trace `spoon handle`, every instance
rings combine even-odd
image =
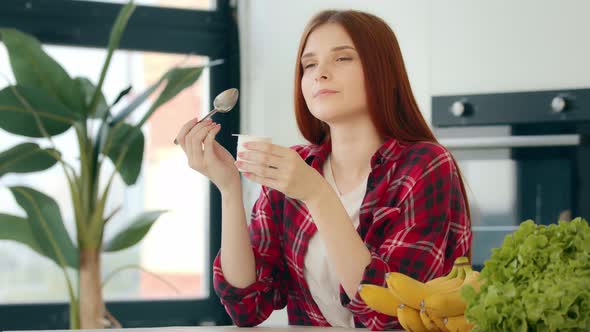
[[[195,124],[195,125],[209,118],[213,115],[218,112],[218,109],[215,109],[213,110],[206,115],[200,120]]]
[[[220,110],[216,109],[214,109],[196,123],[195,122],[195,126],[205,120],[209,118]],[[175,137],[174,144],[177,145],[178,145],[178,142],[176,138]]]

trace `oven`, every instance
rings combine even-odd
[[[479,270],[491,254],[491,249],[502,245],[505,235],[513,232],[523,220],[533,219],[536,223],[546,225],[580,216],[589,219],[590,213],[590,89],[565,90],[436,96],[432,98],[432,120],[434,132],[440,143],[449,149],[457,161],[461,170],[470,204],[472,218],[473,238],[472,254],[474,267]]]

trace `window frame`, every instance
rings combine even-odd
[[[223,64],[210,68],[209,82],[211,107],[216,94],[228,88],[240,88],[239,48],[235,4],[230,0],[216,0],[215,10],[193,10],[139,5],[130,19],[120,44],[120,50],[153,51],[167,53],[193,54],[207,56],[211,59],[224,59]],[[60,0],[2,0],[0,4],[0,26],[15,28],[34,35],[44,44],[106,48],[111,27],[123,4],[88,1]],[[213,290],[212,265],[221,243],[221,197],[216,187],[210,182],[210,206],[208,262],[210,267],[207,276],[209,296],[202,299],[172,300],[110,301],[106,303],[110,312],[126,327],[192,326],[197,325],[232,325],[231,320]],[[69,303],[0,304],[0,330],[41,329],[67,329],[69,325]],[[214,116],[215,121],[221,123],[225,129],[217,135],[217,140],[235,156],[236,151],[235,140],[230,134],[240,132],[239,103],[233,111],[218,118]]]

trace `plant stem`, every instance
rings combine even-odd
[[[122,209],[122,206],[119,206],[113,210],[108,216],[104,218],[104,224],[106,225],[107,222],[117,213]]]
[[[106,205],[106,201],[113,181],[116,173],[122,162],[128,150],[128,146],[125,146],[122,150],[115,164],[115,167],[108,180],[107,184],[91,219],[90,233],[95,235],[95,232],[99,232],[99,236],[97,236],[97,240],[99,244],[99,248],[102,243],[102,239],[104,230],[104,226],[102,218],[102,214]]]
[[[105,305],[103,300],[100,279],[100,252],[97,250],[80,250],[80,280],[79,289],[80,299],[79,303],[80,317],[80,327],[83,329],[95,329],[104,327],[103,321]]]
[[[107,55],[101,71],[100,77],[92,98],[89,108],[89,114],[95,114],[98,105],[103,84],[114,52],[118,47],[123,33],[130,17],[135,10],[135,6],[132,0],[131,0],[120,10],[110,34]],[[98,155],[100,151],[95,155],[91,149],[89,149],[90,161],[87,165],[89,168],[86,176],[82,176],[83,182],[90,186],[88,191],[84,190],[84,194],[89,196],[85,200],[87,209],[84,211],[94,211],[94,207],[97,197],[99,183],[99,175],[101,164],[98,160]],[[105,125],[108,112],[103,116],[101,125]],[[95,222],[100,224],[102,216],[97,216]],[[92,244],[100,249],[101,242]],[[102,229],[101,234],[98,238],[102,239]],[[91,217],[89,221],[93,221]],[[100,145],[100,142],[95,143]]]
[[[64,269],[63,271],[67,282],[68,292],[70,300],[70,329],[80,329],[79,301],[74,292],[73,287],[70,280],[66,270]]]
[[[86,132],[86,124],[78,124],[76,128],[80,157],[80,172],[79,183],[80,189],[78,193],[78,198],[77,202],[79,206],[80,212],[76,223],[78,230],[78,240],[80,249],[86,248],[91,245],[87,232],[87,227],[86,223],[91,211],[89,201],[89,192],[90,188],[89,184],[88,155],[87,153],[88,139]]]

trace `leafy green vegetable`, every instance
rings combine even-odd
[[[468,320],[476,325],[476,330],[489,332],[500,331],[590,331],[590,227],[587,221],[578,218],[568,222],[563,221],[549,226],[537,225],[531,220],[523,222],[515,232],[506,237],[501,247],[492,250],[492,254],[481,272],[481,277],[486,279],[478,293],[468,286],[461,292],[468,304],[465,314]]]

